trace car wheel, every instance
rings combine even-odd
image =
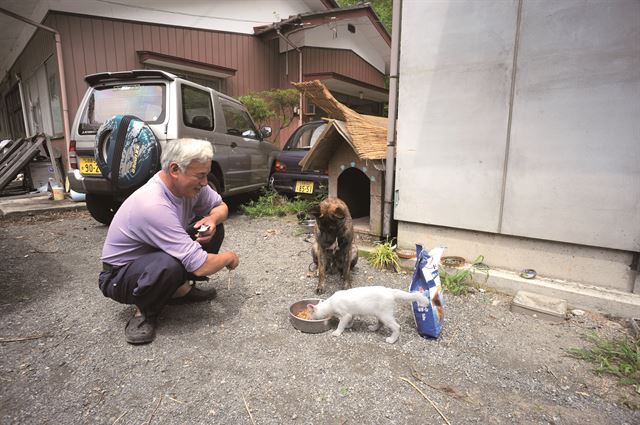
[[[268,185],[267,187],[269,191],[274,191],[275,193],[274,182],[274,176],[272,172],[271,174],[268,181]]]
[[[216,176],[212,174],[208,174],[208,183],[211,188],[215,191],[222,196],[220,191],[222,190],[222,187]]]
[[[118,204],[110,196],[91,194],[86,194],[86,205],[89,212],[94,219],[99,222],[108,225],[110,224],[118,208]]]

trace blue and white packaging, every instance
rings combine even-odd
[[[444,252],[444,247],[437,247],[428,252],[420,245],[416,243],[416,264],[409,292],[423,292],[425,296],[430,299],[430,303],[426,306],[420,306],[415,302],[412,303],[415,321],[418,332],[422,337],[429,338],[436,338],[440,335],[444,321],[444,301],[438,267],[441,258]]]

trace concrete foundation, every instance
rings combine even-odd
[[[524,279],[512,272],[501,270],[490,270],[488,280],[485,274],[477,273],[475,278],[482,282],[487,279],[483,286],[489,287],[508,294],[515,294],[521,290],[534,293],[566,300],[570,309],[576,308],[593,311],[618,317],[631,318],[638,317],[640,310],[640,295],[589,285],[580,284],[575,282],[557,281],[550,279],[537,278],[533,279]]]
[[[485,263],[490,266],[489,277],[478,272],[476,280],[486,286],[508,294],[523,290],[543,295],[566,299],[570,307],[590,310],[622,317],[638,317],[640,313],[640,275],[631,269],[634,254],[629,252],[486,233],[403,222],[398,223],[398,241],[400,249],[413,249],[418,242],[428,249],[438,246],[446,246],[445,255],[464,257],[469,263],[479,255],[485,256]],[[524,279],[518,275],[524,269],[535,269],[538,276],[534,279]],[[403,266],[412,267],[409,262]]]
[[[534,269],[540,277],[576,282],[631,293],[638,290],[637,273],[629,269],[633,259],[633,253],[629,252],[571,244],[516,237],[480,232],[402,222],[398,224],[398,237],[399,247],[405,249],[413,249],[416,243],[420,243],[427,248],[438,246],[446,246],[445,255],[463,257],[470,262],[479,255],[484,255],[486,264],[493,268],[519,272],[524,269]]]

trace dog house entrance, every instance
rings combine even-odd
[[[338,197],[343,200],[349,209],[355,226],[369,228],[370,200],[370,181],[366,174],[356,168],[348,168],[339,175],[338,180]]]

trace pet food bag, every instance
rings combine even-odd
[[[416,262],[415,269],[409,291],[412,292],[423,292],[425,296],[430,299],[430,303],[426,306],[420,306],[415,302],[412,303],[416,325],[418,332],[422,337],[433,338],[437,338],[440,334],[442,329],[444,318],[444,302],[440,280],[438,266],[444,251],[444,247],[437,247],[428,252],[423,249],[421,245],[416,244]]]

